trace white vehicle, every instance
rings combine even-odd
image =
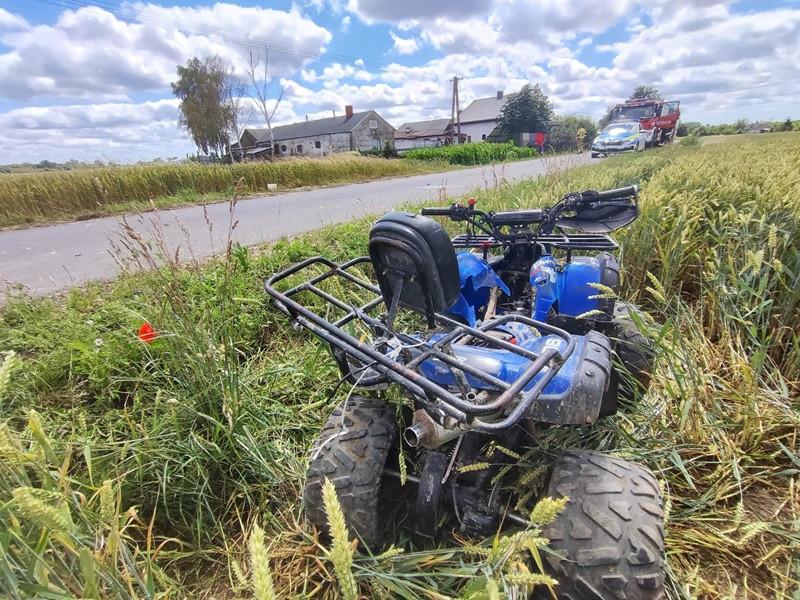
[[[647,144],[647,134],[642,130],[639,121],[620,121],[612,123],[605,127],[592,143],[591,154],[593,158],[603,155],[608,155],[614,153],[633,151],[643,151]]]

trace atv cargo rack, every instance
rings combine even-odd
[[[618,244],[606,234],[577,234],[552,233],[548,234],[529,235],[532,242],[565,250],[590,250],[613,251],[618,248]],[[453,248],[476,248],[481,249],[507,246],[507,241],[500,240],[488,234],[471,234],[461,234],[452,239]]]
[[[275,274],[265,282],[265,290],[280,310],[290,317],[294,323],[307,329],[330,344],[344,378],[353,383],[365,387],[391,382],[401,385],[411,394],[443,417],[448,416],[461,423],[463,428],[489,433],[508,428],[523,418],[575,348],[575,341],[565,330],[515,314],[501,315],[477,327],[471,327],[439,313],[435,313],[435,322],[444,329],[434,341],[399,332],[387,325],[385,317],[369,315],[384,302],[379,287],[350,271],[355,267],[371,265],[369,257],[357,258],[339,265],[323,257],[312,257]],[[508,383],[487,372],[459,360],[452,352],[452,345],[469,341],[510,352],[530,360],[530,365],[514,383]],[[558,347],[550,346],[538,354],[492,335],[499,327],[512,322],[522,323],[543,333],[556,336],[562,340]],[[351,305],[319,287],[321,283],[332,278],[340,278],[372,296],[359,306]],[[346,314],[332,323],[295,299],[302,292],[310,292]],[[460,392],[445,388],[432,381],[421,372],[422,363],[433,360],[450,370]],[[467,376],[482,380],[499,394],[492,401],[480,402],[467,381]],[[305,270],[320,267],[325,270],[284,291],[276,289],[276,284]],[[370,343],[366,343],[342,328],[357,320],[366,325],[376,338]],[[537,375],[541,375],[528,392],[524,389]],[[355,369],[347,357],[354,359],[360,366]]]

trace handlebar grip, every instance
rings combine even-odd
[[[601,201],[606,200],[626,199],[637,195],[639,190],[638,184],[604,191],[594,192],[594,198],[589,199]]]
[[[423,208],[420,214],[426,216],[451,216],[451,207],[434,207],[432,208]]]

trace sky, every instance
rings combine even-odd
[[[638,84],[655,86],[665,99],[681,101],[682,119],[712,123],[800,117],[800,0],[357,0],[291,0],[208,2],[185,0],[150,2],[111,0],[0,0],[0,163],[77,160],[127,162],[185,155],[194,151],[189,137],[177,127],[179,109],[169,84],[176,79],[176,67],[193,57],[221,56],[243,78],[247,72],[248,50],[269,48],[272,98],[283,95],[273,120],[278,124],[341,114],[348,103],[358,110],[374,109],[392,124],[450,116],[451,78],[460,77],[461,108],[474,99],[517,90],[527,82],[539,84],[549,96],[558,114],[580,114],[600,118],[607,107],[626,98]]]

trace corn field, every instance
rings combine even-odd
[[[622,296],[641,305],[654,319],[646,325],[659,350],[652,385],[646,394],[626,403],[619,414],[588,427],[550,428],[522,456],[510,483],[523,494],[518,503],[532,516],[529,529],[480,540],[451,536],[437,545],[421,545],[402,532],[396,544],[379,555],[363,554],[343,529],[336,494],[329,489],[324,500],[334,539],[323,540],[303,522],[299,499],[309,448],[330,410],[348,394],[324,346],[293,327],[264,302],[260,281],[278,268],[318,253],[340,261],[364,253],[370,219],[335,226],[255,252],[237,246],[212,264],[166,264],[157,272],[124,276],[112,284],[75,291],[60,300],[11,297],[0,314],[0,598],[46,598],[508,598],[553,584],[536,566],[547,549],[540,527],[559,512],[558,503],[533,501],[546,478],[548,459],[567,446],[597,449],[646,464],[658,477],[666,498],[669,599],[752,599],[797,598],[800,576],[800,133],[785,133],[623,156],[535,180],[475,192],[480,208],[507,209],[550,204],[567,191],[641,184],[640,219],[618,234],[624,276]],[[135,239],[130,244],[140,262],[163,253]],[[151,325],[153,336],[140,337],[143,323]]]
[[[348,155],[341,155],[320,159],[297,159],[224,165],[185,164],[114,167],[68,171],[0,175],[0,227],[5,226],[114,213],[149,207],[153,201],[160,206],[199,202],[206,195],[218,200],[236,192],[240,194],[254,194],[268,191],[267,184],[277,184],[280,190],[311,186],[321,186],[386,176],[416,173],[427,169],[418,163]]]
[[[537,155],[536,151],[527,147],[520,147],[510,143],[469,143],[464,144],[425,148],[415,148],[404,153],[404,158],[422,161],[444,161],[451,164],[466,165],[478,165],[532,157]]]

